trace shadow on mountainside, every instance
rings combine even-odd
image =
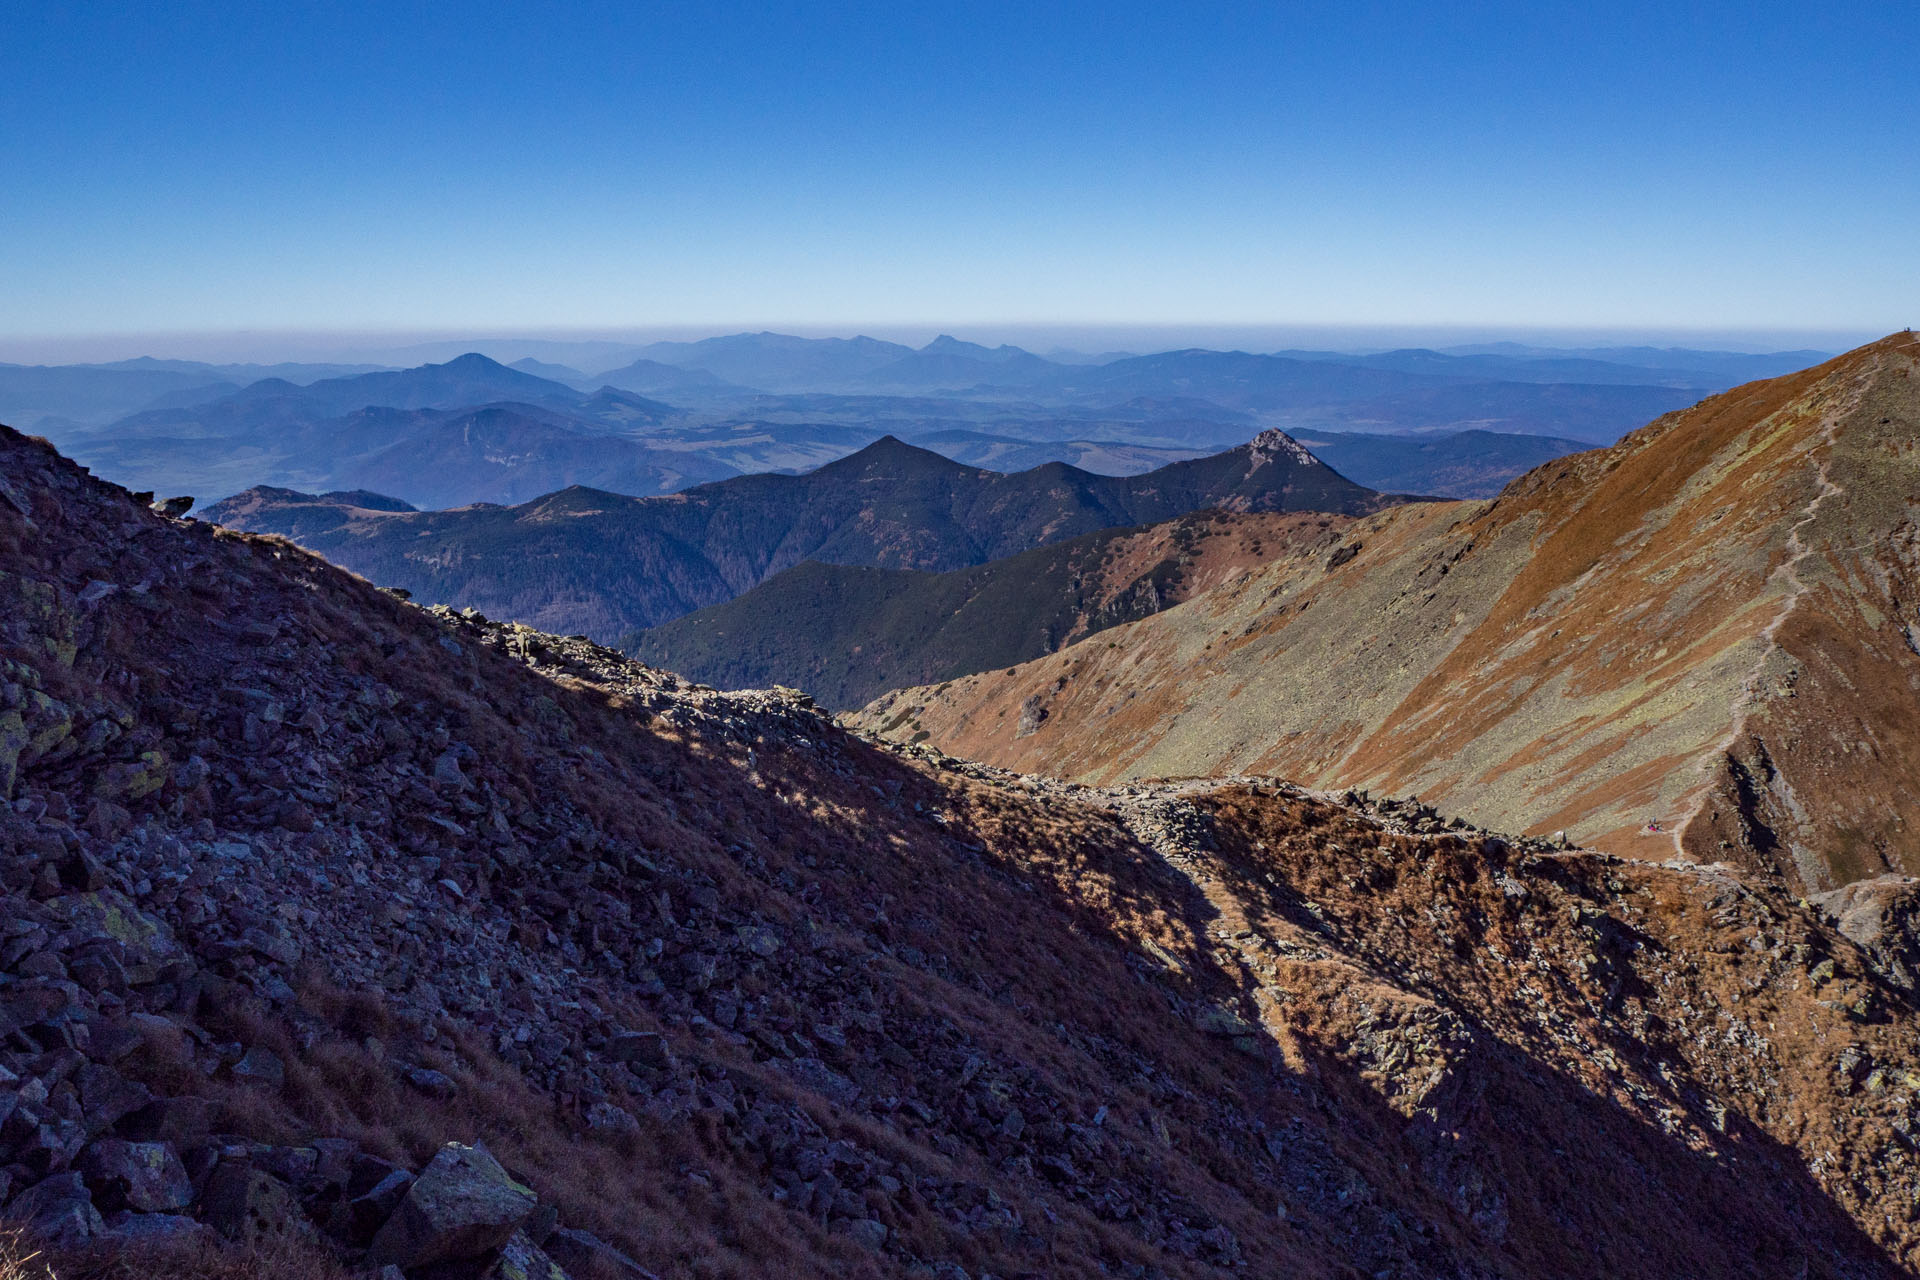
[[[1521,856],[1503,841],[1391,836],[1324,802],[1261,799],[1258,788],[1231,787],[1199,800],[1214,824],[1221,889],[1265,935],[1284,939],[1267,974],[1235,957],[1242,995],[1279,994],[1268,1028],[1305,1075],[1322,1083],[1370,1173],[1386,1181],[1416,1176],[1457,1229],[1523,1275],[1851,1276],[1912,1274],[1891,1238],[1875,1239],[1808,1167],[1824,1170],[1859,1201],[1887,1195],[1890,1187],[1862,1185],[1905,1132],[1895,1107],[1841,1118],[1845,1099],[1809,1085],[1825,1067],[1790,1048],[1739,1037],[1729,1010],[1760,985],[1739,914],[1758,915],[1782,930],[1776,953],[1800,949],[1802,970],[1828,952],[1880,1003],[1870,1026],[1804,996],[1797,1002],[1825,1020],[1829,1051],[1872,1032],[1854,1077],[1895,1056],[1898,1031],[1914,1018],[1909,994],[1880,981],[1851,945],[1805,916],[1792,917],[1715,868],[1696,874],[1588,854]],[[1844,1170],[1820,1146],[1844,1136],[1862,1155]],[[1656,900],[1637,924],[1620,905],[1638,896]],[[1805,1134],[1799,1150],[1766,1129],[1765,1120]],[[1518,977],[1509,968],[1530,944],[1532,969]],[[1698,902],[1680,902],[1695,880],[1706,884]]]

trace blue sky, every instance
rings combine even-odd
[[[228,5],[0,5],[0,334],[775,325],[1282,324],[1883,331],[1915,322],[1920,285],[1912,222],[1920,203],[1920,11],[1911,5],[793,5]]]

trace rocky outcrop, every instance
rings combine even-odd
[[[1840,889],[1815,896],[1812,901],[1830,915],[1839,931],[1865,951],[1888,981],[1905,990],[1914,991],[1920,971],[1920,882],[1910,877],[1885,875],[1869,880],[1857,881]]]

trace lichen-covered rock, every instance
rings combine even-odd
[[[482,1275],[482,1280],[570,1280],[569,1273],[524,1233],[515,1232],[500,1249],[499,1256],[493,1260]]]
[[[123,1209],[142,1214],[174,1214],[187,1208],[194,1197],[191,1183],[180,1159],[169,1145],[159,1142],[131,1142],[119,1139],[104,1139],[93,1144],[83,1154],[79,1166],[98,1206],[109,1212]]]
[[[145,751],[134,760],[110,764],[97,775],[92,791],[96,797],[124,802],[140,800],[160,790],[170,777],[170,765],[166,756],[158,751]]]
[[[20,756],[32,740],[27,730],[24,718],[17,709],[0,710],[0,802],[12,799],[18,776]]]
[[[476,1257],[502,1246],[532,1214],[539,1203],[532,1190],[513,1179],[482,1145],[446,1144],[414,1182],[392,1216],[377,1233],[369,1249],[369,1260],[377,1265],[390,1263],[409,1270],[439,1261]]]

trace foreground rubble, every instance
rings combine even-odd
[[[1311,793],[1265,778],[1089,790],[858,739],[790,691],[719,694],[576,640],[409,604],[284,544],[156,514],[20,436],[0,432],[0,902],[0,1201],[70,1276],[87,1274],[401,1276],[1167,1276],[1906,1275],[1920,1259],[1910,883],[1886,882],[1816,905],[1721,867],[1644,863],[1469,830],[1416,803]]]

